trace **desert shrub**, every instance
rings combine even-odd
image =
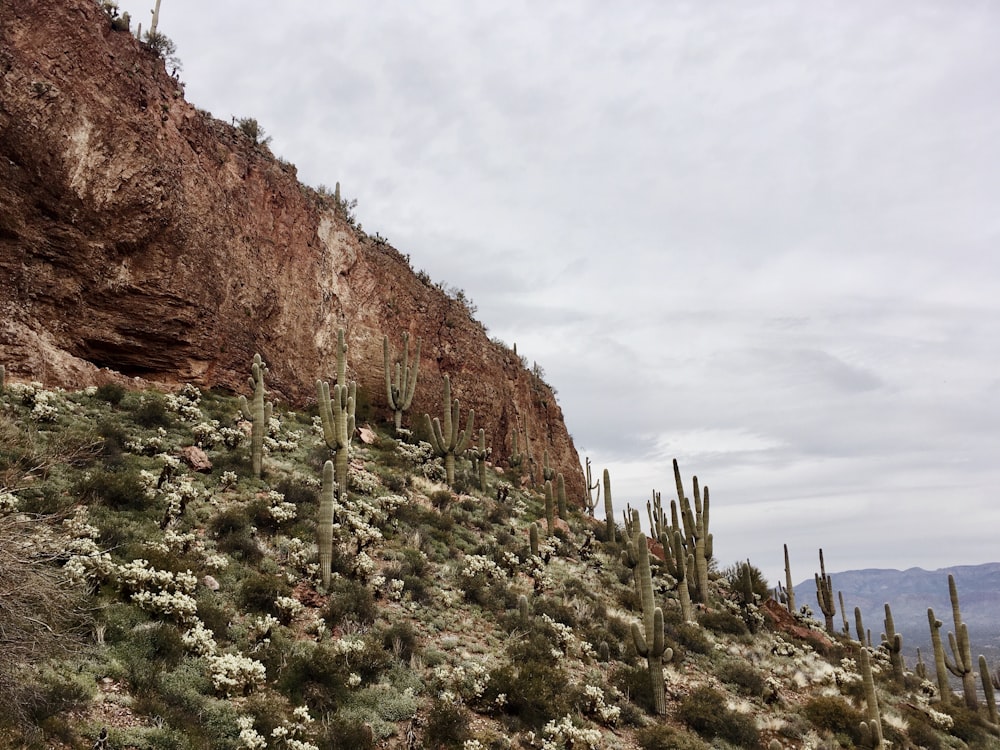
[[[279,614],[276,604],[278,596],[289,596],[290,588],[286,580],[281,576],[262,573],[252,573],[240,584],[239,595],[239,600],[242,607],[250,611],[275,615]]]
[[[533,606],[536,615],[546,615],[556,621],[575,628],[578,624],[576,614],[572,608],[554,597],[542,596],[535,598]]]
[[[288,657],[277,683],[278,690],[289,698],[291,702],[297,704],[306,703],[317,712],[329,712],[336,711],[346,698],[350,689],[347,684],[349,670],[343,657],[338,655],[328,645],[301,642]]]
[[[647,668],[643,666],[625,664],[615,668],[610,679],[611,684],[630,699],[634,703],[647,712],[653,712],[655,708],[653,701],[652,689]]]
[[[712,651],[712,645],[708,638],[700,627],[691,623],[683,623],[673,632],[673,636],[677,643],[689,651],[700,654],[710,654]]]
[[[253,536],[251,525],[246,510],[238,507],[230,507],[213,516],[208,525],[209,532],[216,540],[216,544],[218,549],[251,564],[258,564],[263,559],[263,552]]]
[[[721,609],[700,612],[697,617],[698,623],[703,627],[717,633],[740,636],[749,634],[749,630],[744,620],[735,614]]]
[[[284,496],[286,501],[295,505],[300,508],[318,505],[318,493],[315,488],[303,482],[290,478],[285,478],[278,482],[275,489]]]
[[[331,580],[329,591],[329,601],[323,613],[323,618],[331,628],[339,627],[345,620],[351,620],[361,625],[371,624],[377,615],[377,611],[372,593],[365,585],[353,579],[339,578]]]
[[[134,691],[141,693],[153,692],[158,686],[160,673],[165,670],[174,668],[184,656],[185,650],[179,630],[172,624],[156,622],[151,622],[140,625],[133,630],[129,638],[118,645],[116,651],[125,668],[125,674]]]
[[[721,572],[721,577],[728,582],[733,591],[738,591],[742,586],[741,582],[744,569],[749,566],[750,573],[751,587],[754,594],[760,597],[762,601],[769,597],[771,590],[768,583],[761,570],[755,566],[746,562],[738,562],[733,565],[726,568]]]
[[[541,633],[536,631],[529,634],[522,640],[509,647],[505,663],[493,671],[487,689],[486,699],[491,702],[501,693],[506,695],[507,700],[503,710],[525,726],[537,729],[547,722],[565,715],[571,710],[572,702],[567,690],[568,676],[558,661],[552,658],[552,643]]]
[[[451,504],[454,496],[450,490],[443,489],[434,491],[430,494],[429,498],[434,508],[435,508],[441,511],[446,510]]]
[[[765,679],[762,673],[752,665],[744,661],[736,659],[727,659],[717,666],[715,674],[718,678],[737,687],[739,692],[749,697],[760,697],[763,693],[765,686]]]
[[[100,455],[106,469],[121,465],[123,461],[124,446],[128,438],[127,432],[121,425],[112,420],[104,420],[98,425],[97,433],[102,440]]]
[[[987,742],[987,731],[984,723],[978,715],[961,704],[953,701],[950,705],[939,706],[940,710],[951,716],[953,720],[953,725],[950,731],[952,735],[962,740],[971,747],[985,747]]]
[[[459,748],[470,737],[468,712],[459,704],[435,698],[426,721],[425,740],[429,748]]]
[[[98,386],[95,393],[95,398],[113,405],[118,405],[126,394],[126,390],[121,384],[110,382]]]
[[[324,723],[325,731],[316,744],[320,750],[372,750],[376,747],[375,740],[372,730],[363,719],[342,717],[338,715],[328,722]]]
[[[114,510],[141,510],[150,503],[146,496],[144,487],[137,472],[125,467],[118,467],[111,470],[97,469],[87,473],[78,482],[75,487],[75,492],[84,499],[98,500]]]
[[[418,641],[417,633],[409,622],[402,621],[395,623],[381,633],[382,646],[385,650],[394,653],[402,662],[408,662],[417,649]]]
[[[939,735],[930,724],[925,714],[916,709],[904,707],[904,714],[907,724],[907,734],[912,743],[927,750],[942,750],[943,744]]]
[[[859,725],[865,718],[861,713],[841,698],[836,696],[816,696],[807,701],[801,710],[803,714],[810,723],[820,731],[828,732],[848,738],[855,743],[860,742],[860,734]]]
[[[677,712],[678,718],[695,731],[704,737],[713,738],[717,737],[744,748],[756,748],[759,743],[759,735],[752,718],[727,709],[725,696],[712,688],[704,686],[696,688],[682,699]]]
[[[682,730],[676,729],[665,724],[654,724],[639,730],[636,734],[636,739],[642,750],[710,750],[710,746],[697,736]]]
[[[172,423],[173,419],[166,405],[165,399],[160,394],[144,394],[137,402],[132,411],[132,418],[139,425],[146,428],[163,427],[169,427]]]
[[[62,714],[89,703],[95,691],[95,683],[92,675],[66,664],[59,665],[51,664],[29,676],[25,698],[29,717],[34,723],[39,724],[52,717]]]

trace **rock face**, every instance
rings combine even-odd
[[[238,129],[185,102],[182,85],[168,74],[162,61],[127,32],[113,30],[109,18],[93,0],[4,0],[0,5],[0,353],[9,376],[77,387],[121,376],[170,385],[185,381],[244,392],[253,354],[259,351],[270,367],[269,389],[294,405],[310,401],[316,378],[333,379],[337,327],[347,330],[349,376],[356,379],[379,418],[386,416],[381,347],[384,333],[397,353],[405,330],[422,341],[420,376],[412,409],[403,419],[411,427],[424,412],[439,416],[443,378],[447,372],[463,409],[476,408],[476,429],[484,427],[496,462],[506,463],[512,427],[527,428],[537,462],[546,446],[553,466],[565,474],[571,496],[583,498],[581,465],[550,387],[527,370],[514,352],[492,342],[462,304],[415,274],[398,250],[357,230],[335,200],[298,183],[294,166],[280,161]]]

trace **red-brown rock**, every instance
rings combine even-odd
[[[386,243],[355,230],[331,199],[297,182],[295,167],[280,161],[233,126],[195,108],[184,99],[181,84],[129,33],[112,30],[109,19],[92,0],[4,0],[0,5],[0,310],[0,358],[10,375],[76,388],[108,379],[108,371],[167,385],[187,382],[245,393],[251,360],[258,351],[269,364],[272,393],[298,406],[312,399],[316,378],[332,378],[337,327],[347,329],[349,372],[380,416],[386,418],[381,345],[383,332],[398,351],[404,330],[423,342],[416,398],[403,423],[412,427],[420,415],[440,411],[443,375],[450,374],[454,395],[476,411],[476,427],[484,427],[495,460],[506,462],[512,425],[528,426],[537,454],[547,447],[552,465],[565,475],[570,498],[584,496],[580,463],[551,389],[526,370],[512,350],[492,342],[462,304],[413,272],[406,257]]]

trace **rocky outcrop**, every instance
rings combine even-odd
[[[491,341],[463,304],[413,272],[405,257],[389,245],[357,230],[335,200],[298,183],[294,166],[279,161],[240,130],[189,104],[162,61],[126,31],[116,31],[94,0],[5,0],[0,6],[0,352],[9,376],[77,387],[119,375],[164,384],[187,382],[242,391],[255,351],[270,364],[269,387],[292,404],[309,402],[316,378],[332,378],[337,327],[348,330],[349,371],[380,416],[384,407],[381,341],[384,332],[398,350],[403,330],[422,340],[421,374],[409,421],[419,414],[439,412],[443,376],[447,373],[464,408],[473,407],[500,464],[508,457],[512,425],[528,426],[536,455],[547,445],[553,465],[567,476],[570,493],[582,498],[583,480],[578,457],[551,389],[526,369],[515,353]]]

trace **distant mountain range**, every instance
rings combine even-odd
[[[936,618],[943,622],[942,638],[946,639],[947,632],[954,630],[947,575],[953,575],[956,581],[962,618],[969,631],[973,659],[984,654],[995,670],[1000,664],[1000,562],[971,566],[957,566],[930,571],[915,567],[905,570],[869,569],[830,573],[835,592],[842,592],[851,634],[856,637],[854,608],[860,608],[865,629],[870,631],[873,645],[877,645],[884,630],[884,604],[890,604],[896,630],[903,635],[904,648],[910,669],[918,647],[929,665],[932,659],[927,609],[933,608]],[[808,579],[795,586],[796,605],[808,604],[818,620],[823,620],[818,604],[814,579]],[[838,601],[837,628],[841,629],[843,624]]]

